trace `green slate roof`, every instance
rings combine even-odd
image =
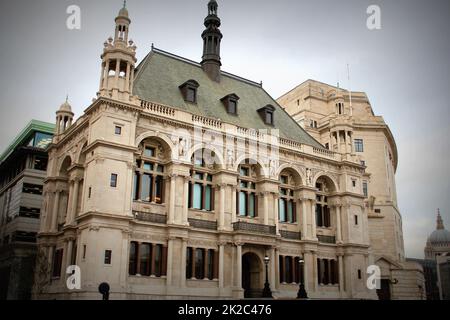
[[[0,157],[0,163],[3,163],[14,151],[18,147],[26,143],[29,138],[36,132],[40,132],[53,135],[55,128],[55,124],[40,121],[36,120],[31,120],[27,125],[18,135],[12,142]]]
[[[224,122],[251,129],[279,129],[280,137],[290,139],[305,144],[320,148],[324,147],[313,138],[291,118],[263,88],[260,84],[223,72],[220,83],[211,80],[198,63],[171,54],[158,49],[153,48],[137,68],[133,92],[141,99],[152,102],[167,105],[198,115],[219,119]],[[191,79],[196,81],[200,84],[197,94],[197,103],[195,104],[185,102],[179,88],[182,84]],[[225,96],[233,93],[240,97],[238,104],[238,116],[228,114],[221,100]],[[274,118],[274,127],[265,124],[259,115],[257,110],[269,104],[275,107]]]

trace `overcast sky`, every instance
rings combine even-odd
[[[346,64],[351,66],[352,89],[367,92],[376,115],[382,115],[394,134],[399,152],[397,183],[399,205],[403,218],[404,235],[407,256],[422,258],[427,235],[435,229],[436,209],[440,207],[447,230],[450,225],[450,142],[449,138],[450,64],[450,1],[446,0],[369,0],[316,0],[312,1],[292,0],[265,1],[261,0],[219,0],[219,15],[222,20],[222,55],[223,69],[258,82],[263,81],[265,88],[275,99],[308,78],[335,85],[339,79],[342,87],[348,87]],[[56,110],[68,95],[77,118],[87,108],[98,89],[100,73],[100,56],[104,42],[114,32],[114,18],[122,5],[122,0],[27,0],[2,1],[0,5],[2,16],[0,20],[0,153],[32,118],[53,122]],[[154,43],[156,47],[197,61],[201,59],[202,47],[201,34],[208,0],[127,0],[132,22],[130,36],[138,47],[138,61],[142,60]],[[70,30],[66,27],[67,7],[74,4],[81,8],[81,30]],[[368,5],[379,5],[381,9],[381,30],[369,30],[366,25]]]

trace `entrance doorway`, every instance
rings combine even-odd
[[[379,289],[377,289],[377,293],[379,300],[391,300],[390,285],[390,280],[388,279],[381,279],[381,288]]]
[[[242,255],[242,287],[244,290],[244,298],[261,298],[263,289],[262,286],[262,269],[263,271],[262,264],[259,258],[256,254],[250,252]]]

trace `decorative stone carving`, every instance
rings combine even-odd
[[[310,168],[306,168],[306,185],[311,186],[312,186],[313,182],[312,172]]]
[[[226,163],[226,167],[229,169],[232,169],[234,166],[235,161],[234,154],[234,150],[230,148],[228,148],[227,151]]]

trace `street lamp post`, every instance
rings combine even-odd
[[[265,256],[264,261],[266,274],[264,287],[262,295],[263,298],[273,298],[268,279],[268,265],[270,261],[270,258],[267,256]]]
[[[304,282],[304,261],[303,257],[300,257],[299,261],[300,267],[299,278],[300,281],[299,290],[297,294],[297,298],[300,299],[306,299],[308,298],[307,293],[305,289]]]

